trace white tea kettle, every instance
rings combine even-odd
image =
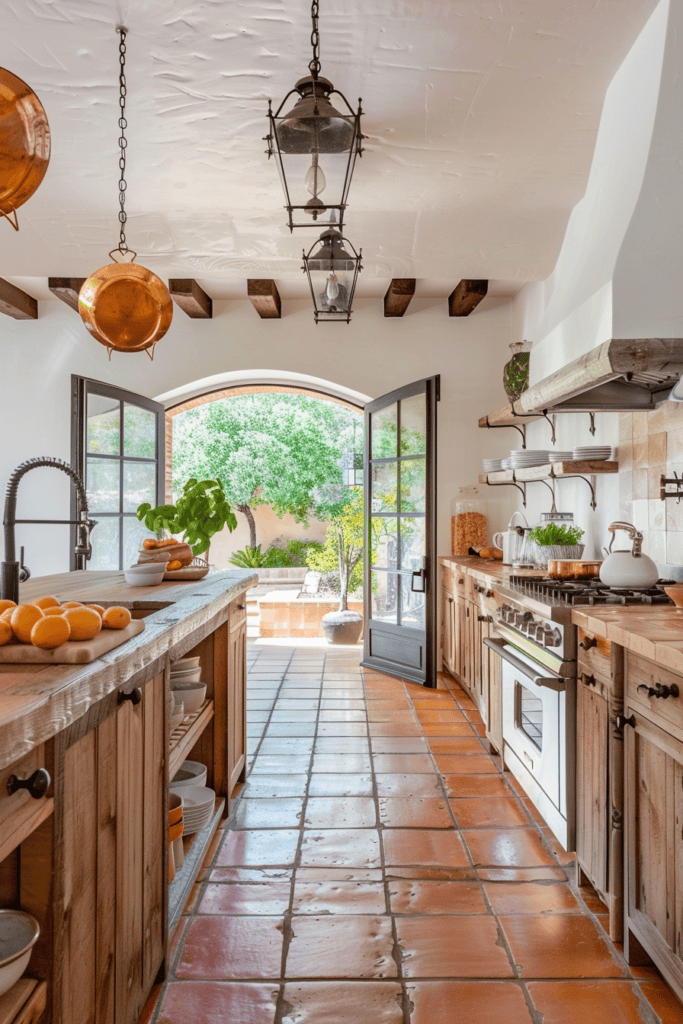
[[[606,585],[615,588],[649,588],[657,581],[659,575],[655,561],[642,553],[641,547],[644,535],[631,524],[623,522],[614,522],[607,529],[612,533],[607,556],[600,567],[600,579]],[[617,529],[626,531],[633,542],[631,550],[611,551]]]
[[[512,565],[514,561],[518,561],[524,536],[524,531],[520,525],[515,522],[517,516],[528,530],[528,525],[524,516],[520,512],[515,511],[510,520],[507,531],[501,532],[494,534],[492,539],[493,545],[503,551],[503,564]]]

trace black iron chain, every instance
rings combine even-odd
[[[127,183],[125,179],[127,140],[125,136],[125,131],[127,127],[127,121],[125,114],[126,97],[127,93],[125,73],[126,37],[126,31],[122,26],[119,30],[120,34],[119,55],[120,65],[119,88],[120,86],[119,101],[120,114],[118,124],[120,130],[119,145],[120,149],[119,164],[120,177],[118,181],[120,210],[118,216],[120,224],[120,238],[119,249],[124,253],[128,252],[125,233],[127,217],[125,206]]]
[[[313,78],[317,79],[321,70],[320,57],[320,39],[318,26],[319,8],[319,4],[318,0],[312,0],[311,11],[312,24],[311,43],[313,50],[313,57],[309,65],[309,69]]]

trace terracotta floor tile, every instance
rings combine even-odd
[[[563,882],[568,881],[568,874],[561,867],[540,866],[533,868],[509,868],[501,867],[477,868],[477,875],[482,881],[503,882],[511,882],[558,881]]]
[[[266,883],[241,883],[227,884],[209,883],[206,887],[198,909],[199,914],[250,915],[281,916],[289,909],[291,886],[290,881],[276,882]]]
[[[683,1020],[683,1007],[663,981],[662,980],[642,982],[640,986],[644,996],[659,1016],[662,1024],[680,1024]]]
[[[305,822],[305,828],[321,829],[332,828],[340,829],[354,828],[373,828],[377,826],[375,802],[372,797],[327,797],[309,797],[306,807]]]
[[[391,828],[438,828],[448,829],[454,827],[447,801],[443,799],[424,797],[380,797],[379,802],[379,812],[383,826]]]
[[[219,851],[216,866],[226,866],[243,865],[247,866],[270,865],[288,865],[293,863],[299,839],[299,832],[294,830],[256,830],[252,831],[226,831],[224,841]]]
[[[312,752],[314,744],[314,737],[311,736],[307,737],[265,737],[262,741],[259,751],[260,755],[292,756],[309,756]]]
[[[303,723],[316,723],[318,716],[318,712],[314,710],[307,711],[301,710],[297,711],[293,710],[285,710],[276,709],[272,711],[271,719],[271,723],[290,723],[296,725]]]
[[[369,881],[382,882],[383,876],[381,868],[371,869],[344,867],[304,867],[297,867],[296,877],[297,884],[304,881],[323,882],[335,881],[348,882],[358,882]]]
[[[367,737],[333,736],[322,736],[317,739],[315,745],[315,754],[352,754],[369,755],[369,741]]]
[[[371,737],[421,737],[422,735],[419,725],[416,723],[409,723],[369,722],[369,732]]]
[[[209,980],[280,978],[283,940],[282,929],[282,919],[278,917],[222,917],[204,916],[194,918],[188,926],[179,963],[175,973],[177,978]]]
[[[357,710],[325,710],[320,712],[318,718],[319,722],[328,723],[334,722],[351,723],[363,723],[367,721],[366,715],[365,711]]]
[[[287,828],[296,828],[300,826],[303,810],[303,798],[292,798],[278,797],[264,799],[254,798],[240,801],[232,819],[234,829]]]
[[[216,867],[209,872],[208,879],[213,882],[262,882],[291,880],[294,872],[293,866],[285,867],[238,867]]]
[[[282,1019],[282,1024],[403,1024],[402,993],[399,984],[373,981],[366,983],[345,982],[331,982],[287,983],[284,992],[285,1014]]]
[[[431,774],[412,773],[408,774],[385,774],[376,776],[377,791],[380,798],[393,796],[405,798],[414,797],[443,797],[443,793],[438,776]]]
[[[470,863],[460,835],[456,831],[419,829],[413,830],[390,829],[382,833],[386,865],[416,865],[440,867],[469,867]]]
[[[498,769],[491,757],[487,755],[474,753],[458,755],[435,755],[435,761],[440,772],[447,775],[452,774],[499,774]]]
[[[315,718],[311,722],[271,721],[266,732],[266,737],[276,738],[291,737],[314,737],[316,729]]]
[[[582,909],[568,884],[526,883],[486,883],[484,888],[495,913],[507,915],[562,913],[564,914],[582,913]]]
[[[477,872],[471,867],[436,868],[427,866],[397,866],[386,866],[386,877],[391,881],[398,879],[411,879],[441,881],[477,881]]]
[[[380,708],[368,711],[368,718],[369,722],[386,722],[406,724],[417,724],[415,715],[412,709],[408,710],[401,710],[383,709]]]
[[[372,769],[369,755],[347,754],[316,754],[314,757],[312,770],[314,774],[321,773],[354,773],[358,774],[369,773]]]
[[[394,879],[389,884],[391,910],[393,914],[431,915],[476,914],[485,914],[489,912],[480,887],[477,883],[463,881],[417,880]]]
[[[348,867],[369,868],[381,866],[379,833],[372,829],[327,829],[325,830],[308,830],[304,832],[301,860],[302,866],[333,867]]]
[[[463,737],[473,737],[473,728],[469,723],[457,721],[458,722],[421,722],[422,733],[427,737],[446,737],[450,736]]]
[[[476,977],[505,978],[514,976],[506,952],[498,943],[498,930],[496,920],[490,915],[452,916],[399,917],[395,919],[399,945],[401,949],[404,976],[412,978]]]
[[[365,711],[365,703],[364,699],[342,698],[334,698],[323,696],[320,705],[321,709],[328,710],[356,710]]]
[[[543,827],[541,830],[544,837],[560,864],[564,866],[573,865],[576,860],[576,854],[573,852],[567,852],[562,845],[549,828]]]
[[[372,741],[372,750],[374,754],[383,753],[428,753],[428,747],[426,741],[421,737],[391,737],[373,736]]]
[[[434,737],[429,739],[429,748],[433,753],[444,754],[476,753],[481,755],[483,752],[482,745],[477,737],[470,734],[470,736],[456,737]]]
[[[640,1024],[644,1020],[639,1011],[639,1001],[636,987],[628,983],[609,981],[574,981],[568,982],[530,982],[528,988],[535,1008],[543,1017],[544,1024],[573,1024],[577,1021],[585,1021],[591,1024]]]
[[[479,800],[470,798],[450,799],[450,805],[455,815],[458,827],[462,829],[530,827],[530,822],[518,799],[510,797],[484,797]]]
[[[479,982],[433,981],[429,982],[409,982],[406,987],[408,998],[413,1006],[411,1024],[502,1024],[531,1024],[532,1019],[525,1000],[521,986],[508,982]]]
[[[541,865],[555,865],[555,860],[545,847],[537,831],[531,828],[508,830],[481,830],[463,831],[462,835],[468,846],[475,865],[511,867],[533,867]]]
[[[309,791],[309,797],[344,796],[371,796],[373,792],[372,778],[370,774],[322,774],[311,775]]]
[[[306,881],[302,882],[297,880],[294,893],[293,913],[298,915],[302,914],[313,915],[334,914],[359,915],[369,914],[374,915],[383,915],[387,912],[384,886],[379,882],[353,882],[344,880]]]
[[[456,705],[450,694],[444,692],[443,694],[431,696],[428,698],[421,698],[413,697],[412,701],[416,710],[428,710],[455,709]]]
[[[397,976],[397,967],[392,955],[393,939],[390,917],[328,915],[320,917],[295,916],[291,921],[292,935],[287,954],[286,978],[389,978]]]
[[[344,736],[363,737],[367,737],[368,733],[367,723],[321,722],[318,726],[318,737],[327,737],[331,736],[336,737]]]
[[[274,755],[259,755],[255,761],[252,770],[252,774],[269,774],[290,773],[294,774],[308,772],[310,764],[310,755],[300,756]]]
[[[271,1024],[274,1020],[279,987],[275,985],[185,981],[170,983],[165,992],[156,1024],[227,1024]]]
[[[578,915],[549,914],[541,917],[528,915],[504,916],[499,918],[512,951],[514,960],[521,970],[521,977],[544,978],[578,978],[621,977],[624,972],[616,953],[602,936],[599,929],[590,918]]]
[[[499,774],[493,775],[465,775],[461,774],[455,775],[441,773],[448,797],[456,798],[510,797],[511,793],[503,778]]]
[[[434,773],[434,766],[430,757],[425,754],[373,754],[374,769],[376,773]]]
[[[467,723],[466,715],[454,706],[449,710],[438,711],[432,710],[417,711],[417,717],[421,724]]]

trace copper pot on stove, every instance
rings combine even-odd
[[[552,559],[548,563],[548,576],[554,579],[571,581],[599,579],[602,560],[553,559]]]

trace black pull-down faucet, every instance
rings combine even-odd
[[[10,476],[7,486],[3,524],[4,528],[5,559],[0,566],[0,597],[19,603],[19,583],[27,580],[30,576],[30,571],[23,563],[23,547],[21,563],[16,560],[15,533],[15,523],[38,523],[72,525],[76,525],[76,567],[81,570],[92,555],[92,546],[90,540],[90,534],[97,522],[90,519],[85,488],[80,475],[63,461],[50,457],[42,457],[28,460],[17,467]],[[77,519],[61,520],[16,519],[16,507],[19,482],[28,471],[43,467],[55,468],[67,474],[75,484],[77,495]]]

